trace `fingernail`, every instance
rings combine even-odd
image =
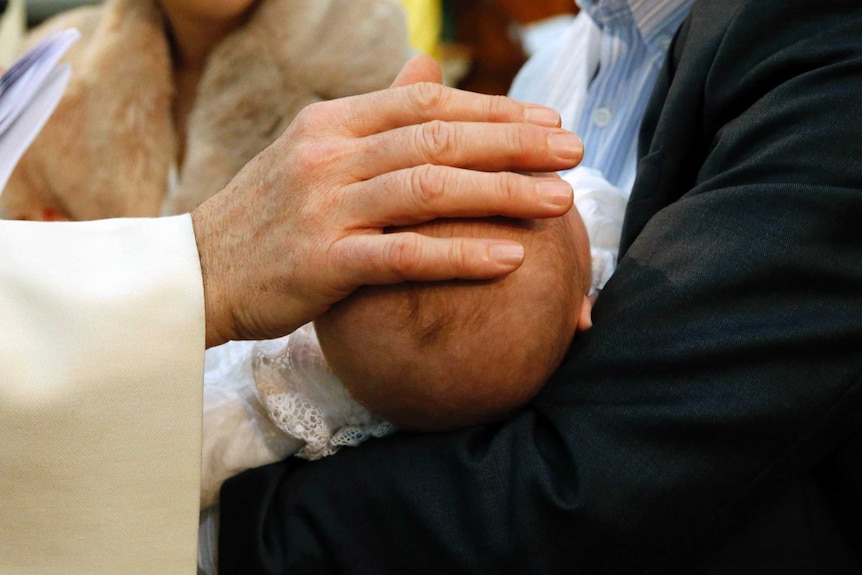
[[[558,112],[546,107],[527,107],[525,113],[525,118],[528,123],[549,127],[559,127],[561,124],[561,118]]]
[[[507,267],[513,267],[518,265],[523,261],[524,255],[524,248],[520,244],[506,243],[494,244],[490,247],[489,252],[491,259]]]
[[[537,184],[537,190],[539,195],[546,206],[555,207],[569,207],[573,201],[573,191],[571,185],[565,181],[561,180],[555,180],[553,181],[543,181]]]
[[[570,133],[553,133],[548,136],[548,145],[552,152],[559,157],[568,160],[575,160],[579,161],[583,155],[583,144],[579,137]]]

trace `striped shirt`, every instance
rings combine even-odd
[[[581,0],[580,6],[592,19],[601,32],[601,41],[597,66],[584,103],[583,111],[574,129],[586,142],[584,164],[601,172],[610,183],[617,186],[633,182],[634,176],[629,158],[632,152],[636,153],[637,134],[642,116],[673,35],[689,11],[694,0]]]
[[[638,128],[647,102],[673,35],[690,10],[694,0],[578,0],[581,12],[566,32],[553,44],[538,52],[523,68],[514,82],[510,95],[517,99],[546,105],[561,112],[564,128],[579,133],[585,144],[585,156],[582,166],[599,170],[611,185],[629,189],[634,179]]]
[[[673,35],[689,12],[695,0],[578,0],[581,11],[570,27],[558,40],[533,56],[516,78],[510,93],[513,98],[549,106],[561,112],[564,128],[579,134],[585,144],[585,156],[580,166],[560,174],[574,187],[576,205],[584,219],[590,238],[593,255],[593,288],[600,289],[614,271],[625,205],[634,182],[637,159],[637,136],[642,116]]]

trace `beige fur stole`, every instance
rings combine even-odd
[[[17,169],[0,199],[4,217],[44,220],[56,211],[76,220],[186,212],[221,189],[242,166],[277,137],[305,104],[375,90],[389,85],[410,53],[402,9],[398,0],[261,0],[247,24],[220,43],[210,55],[189,120],[184,160],[175,194],[168,198],[168,175],[178,156],[177,139],[172,119],[173,94],[171,52],[162,14],[156,0],[107,0],[103,5],[75,10],[53,19],[34,32],[33,40],[57,28],[77,27],[83,35],[65,59],[73,64],[73,76],[62,102]]]

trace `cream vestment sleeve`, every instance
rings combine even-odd
[[[198,255],[189,215],[168,218],[115,220],[81,223],[41,223],[0,221],[0,534],[0,573],[31,574],[186,574],[195,572],[199,502],[201,405],[205,336],[203,294]]]

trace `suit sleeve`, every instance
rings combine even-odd
[[[204,309],[200,265],[189,215],[172,218],[68,223],[0,222],[0,470],[0,571],[7,573],[192,573],[195,568],[200,477],[201,391],[204,355]]]
[[[676,189],[660,190],[673,200],[643,225],[596,304],[593,329],[577,338],[566,361],[531,404],[505,422],[443,434],[400,434],[311,465],[291,459],[229,480],[222,494],[221,575],[261,573],[453,574],[626,573],[658,572],[687,554],[704,551],[745,519],[746,513],[813,468],[858,426],[862,397],[862,258],[858,255],[862,239],[862,90],[862,12],[851,2],[773,1],[730,3],[743,6],[714,37],[708,61],[686,63],[687,45],[668,74],[696,68],[704,81],[690,89],[671,80],[655,137],[671,127],[674,101],[693,110],[688,128],[697,136],[685,149],[700,155],[693,166],[672,161],[667,150],[653,149],[655,180],[676,182]],[[729,4],[702,0],[687,25],[687,42],[696,42],[705,11]]]

